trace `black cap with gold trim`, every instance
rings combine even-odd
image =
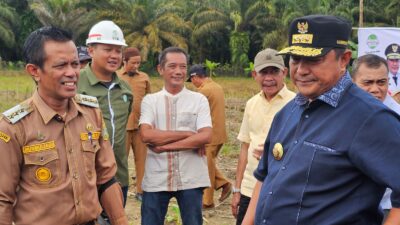
[[[387,59],[400,59],[400,46],[398,44],[394,43],[393,43],[388,46],[387,47],[385,51],[385,56],[386,54]]]
[[[289,28],[289,47],[282,50],[277,54],[285,54],[309,57],[316,57],[324,55],[334,48],[346,48],[351,32],[351,23],[347,20],[336,16],[320,15],[310,15],[295,19],[291,24]]]

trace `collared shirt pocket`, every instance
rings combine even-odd
[[[30,146],[24,146],[23,152],[24,160],[24,166],[22,172],[22,180],[26,181],[28,184],[42,188],[48,188],[53,187],[58,185],[60,181],[60,162],[59,155],[57,149],[54,144],[49,146],[49,148],[41,149],[46,143],[43,143]]]
[[[183,113],[178,113],[177,124],[177,130],[182,131],[197,131],[197,125],[196,127],[197,122],[197,118],[198,114],[197,113],[189,112],[181,112]]]
[[[347,168],[351,165],[348,160],[343,160],[347,158],[343,151],[340,151],[331,147],[326,146],[318,144],[312,142],[304,141],[304,150],[310,151],[310,155],[312,155],[310,162],[311,162],[310,167],[309,175],[311,179],[316,179],[320,181],[326,180],[327,181],[334,179],[337,175],[338,170],[346,171]]]
[[[90,140],[81,140],[83,157],[84,159],[84,163],[86,174],[88,178],[92,178],[95,173],[95,160],[97,151],[100,149],[100,145],[98,139],[94,139]]]

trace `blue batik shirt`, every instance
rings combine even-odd
[[[276,115],[265,144],[263,156],[254,174],[257,179],[263,182],[260,193],[256,211],[255,224],[288,225],[324,225],[381,224],[382,217],[379,211],[378,206],[386,186],[393,188],[392,201],[393,207],[400,207],[400,149],[400,117],[386,107],[379,101],[353,84],[347,72],[333,88],[311,102],[300,93]],[[273,148],[280,144],[283,148],[282,158],[274,157]]]

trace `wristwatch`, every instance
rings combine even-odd
[[[240,193],[241,189],[239,188],[232,187],[232,192],[235,193]]]

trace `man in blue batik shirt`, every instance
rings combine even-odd
[[[378,206],[386,186],[394,190],[391,198],[393,207],[385,224],[400,224],[400,176],[399,149],[392,146],[400,146],[400,116],[387,108],[376,99],[353,84],[346,69],[351,57],[351,51],[346,49],[351,30],[351,23],[341,18],[330,16],[311,15],[295,19],[289,27],[289,46],[278,53],[290,55],[290,75],[299,92],[293,101],[289,102],[275,117],[265,144],[264,153],[254,174],[258,180],[243,224],[300,225],[339,225],[365,224],[370,225],[381,224],[382,218]]]

